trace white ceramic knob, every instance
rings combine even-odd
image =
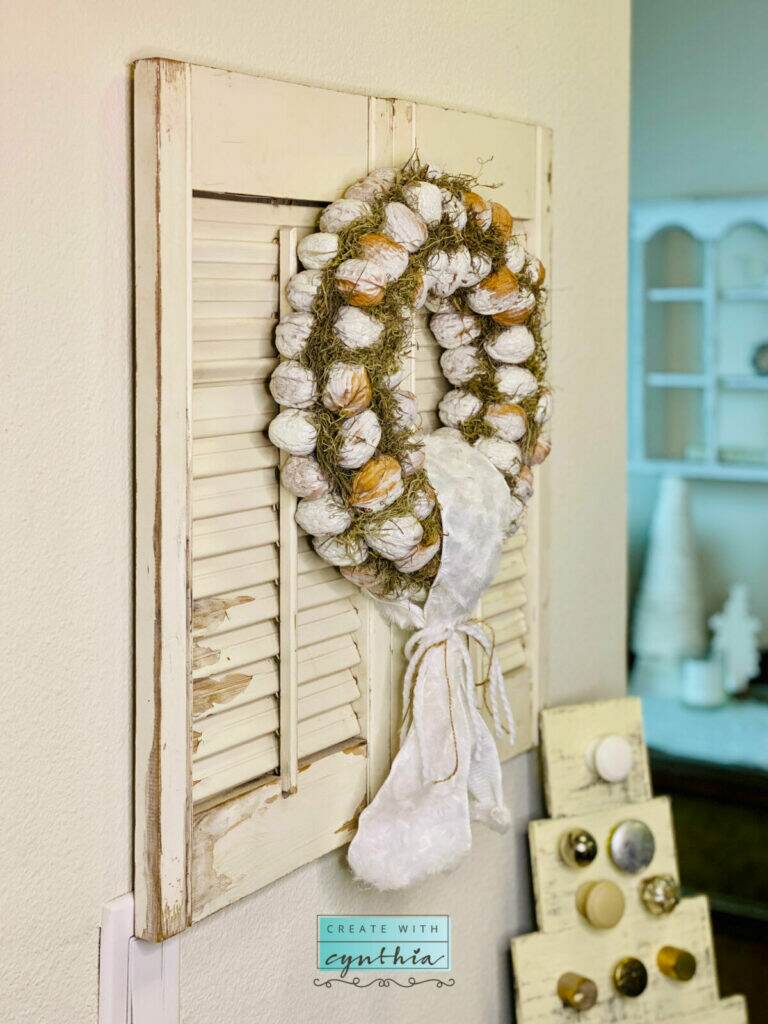
[[[633,753],[631,745],[625,737],[618,735],[610,735],[594,741],[587,750],[586,759],[588,764],[599,778],[608,783],[616,783],[624,781],[628,776],[631,770],[633,762]]]

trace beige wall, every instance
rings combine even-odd
[[[6,317],[0,402],[4,423],[2,620],[6,646],[2,784],[6,826],[0,843],[3,940],[0,1019],[17,1024],[82,1024],[96,1019],[98,929],[101,903],[131,887],[131,316],[129,63],[140,56],[166,55],[316,84],[453,105],[546,123],[555,129],[553,318],[556,343],[551,372],[559,393],[551,504],[546,525],[554,571],[547,590],[556,630],[548,646],[551,702],[618,693],[623,685],[624,571],[624,333],[628,75],[628,6],[625,0],[492,0],[469,6],[455,0],[373,3],[236,0],[30,2],[6,11],[0,67],[4,103],[2,221],[7,254],[0,264]],[[504,771],[517,823],[507,839],[478,833],[473,859],[451,877],[436,879],[411,895],[387,899],[353,890],[341,856],[333,854],[204,923],[183,939],[182,1016],[186,1024],[343,1022],[420,1021],[427,1010],[461,1023],[509,1021],[508,936],[530,926],[530,900],[523,834],[527,817],[539,811],[534,758],[522,758]],[[315,913],[373,911],[450,912],[454,918],[457,985],[451,991],[318,991],[312,987]]]

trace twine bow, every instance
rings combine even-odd
[[[412,707],[414,688],[421,680],[425,670],[424,661],[429,651],[441,645],[446,645],[445,670],[452,730],[453,731],[451,680],[449,674],[449,655],[452,651],[458,654],[463,664],[462,680],[459,685],[467,707],[473,732],[477,735],[477,720],[479,713],[475,700],[476,683],[472,660],[466,640],[471,638],[480,646],[488,659],[487,692],[495,731],[498,737],[507,732],[511,744],[515,738],[515,724],[504,685],[503,676],[492,636],[486,624],[476,619],[468,619],[448,625],[424,626],[413,633],[405,645],[404,651],[408,661],[403,684],[403,706],[406,710]],[[401,740],[407,728],[407,713],[404,717]]]

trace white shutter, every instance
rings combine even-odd
[[[275,411],[266,383],[276,360],[272,338],[285,281],[295,267],[295,243],[314,225],[320,206],[336,198],[347,182],[378,166],[405,162],[418,140],[422,155],[455,170],[472,168],[476,157],[497,154],[493,177],[509,177],[502,198],[518,216],[533,218],[542,239],[545,132],[538,128],[392,101],[314,89],[158,59],[138,61],[135,77],[135,122],[137,391],[136,676],[136,935],[160,940],[352,838],[359,812],[381,783],[396,747],[402,638],[383,621],[372,602],[317,557],[294,523],[295,500],[279,487],[277,454],[264,433]],[[523,580],[518,538],[507,553],[485,611],[495,628],[505,670],[516,680],[521,656],[533,667],[521,609],[536,585],[529,571]],[[421,322],[410,374],[428,430],[444,385],[437,361],[439,354]],[[527,718],[532,721],[534,703],[527,688]],[[530,727],[518,749],[530,745]]]

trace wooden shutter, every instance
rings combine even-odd
[[[414,124],[430,127],[430,108],[297,86],[163,60],[137,63],[135,100],[137,395],[137,538],[136,935],[160,940],[352,838],[359,812],[383,781],[396,748],[402,637],[385,623],[371,602],[316,556],[294,522],[295,499],[279,486],[278,455],[264,433],[275,409],[265,383],[276,361],[272,338],[287,278],[296,270],[296,242],[314,226],[321,207],[367,170],[407,159],[416,140]],[[424,153],[453,169],[469,167],[502,125],[503,172],[510,172],[519,215],[535,219],[541,129],[475,118],[463,149],[443,155],[436,138],[417,138]],[[532,575],[511,549],[488,607],[512,680],[522,661],[533,664],[507,604],[530,594]],[[428,430],[444,385],[436,374],[438,353],[422,325],[411,371]],[[516,154],[508,146],[520,130],[527,144]],[[534,703],[527,693],[526,715],[531,719]],[[532,742],[529,727],[519,749]]]

